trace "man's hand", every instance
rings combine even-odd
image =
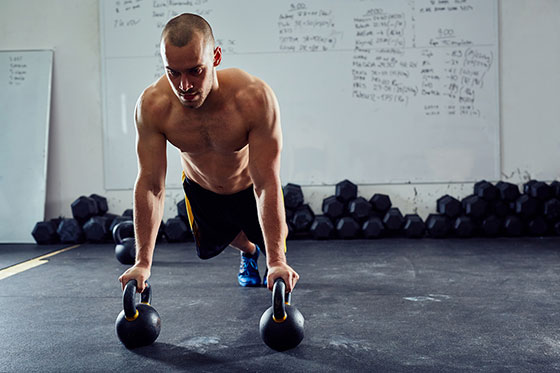
[[[150,276],[150,268],[146,266],[136,264],[130,268],[123,273],[118,279],[121,283],[121,287],[123,291],[126,284],[131,280],[135,279],[138,285],[137,290],[141,294],[145,288],[145,282]]]
[[[296,284],[299,279],[299,276],[288,264],[280,262],[282,263],[275,263],[268,266],[267,285],[268,289],[272,292],[274,281],[278,278],[282,278],[286,285],[286,292],[291,292],[294,288]]]

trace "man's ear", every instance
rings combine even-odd
[[[220,46],[217,46],[214,50],[214,67],[216,67],[221,63],[222,57],[222,50]]]

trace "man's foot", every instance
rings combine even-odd
[[[267,269],[266,267],[265,272],[263,279],[263,286],[266,287],[267,287],[267,281],[268,267]]]
[[[241,260],[240,267],[238,275],[238,281],[240,286],[247,287],[253,287],[261,285],[261,280],[260,275],[258,269],[258,262],[259,252],[258,247],[253,255],[248,255],[244,253],[241,253]]]

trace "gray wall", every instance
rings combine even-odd
[[[98,0],[0,0],[0,49],[54,49],[54,65],[51,125],[49,145],[46,218],[70,214],[70,203],[79,195],[94,193],[104,194],[108,197],[110,209],[118,213],[132,205],[132,191],[104,191],[103,169],[98,8]],[[501,179],[519,183],[532,178],[551,180],[560,176],[557,165],[560,158],[560,94],[557,89],[560,85],[560,0],[500,0],[501,155],[503,175]],[[424,216],[435,210],[435,200],[445,192],[461,198],[471,193],[472,184],[409,184],[405,185],[361,185],[359,193],[368,198],[376,191],[390,194],[394,203],[405,213],[416,211]],[[332,186],[304,188],[305,197],[318,212],[322,198],[335,190]],[[181,198],[182,190],[168,190],[165,218],[175,215],[175,203]]]

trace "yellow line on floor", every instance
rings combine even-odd
[[[81,245],[76,245],[52,252],[24,262],[8,267],[4,269],[0,270],[0,280],[7,278],[14,275],[30,269],[39,266],[48,262],[49,261],[45,259],[50,257],[72,249],[79,247]]]

